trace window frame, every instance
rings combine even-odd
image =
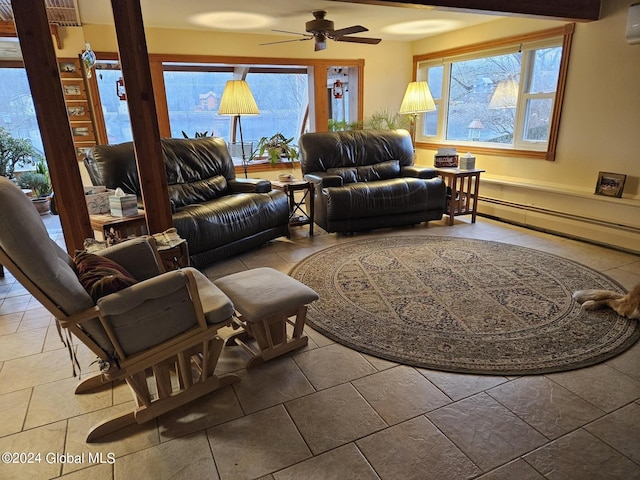
[[[435,150],[441,146],[454,147],[466,151],[471,149],[477,154],[555,160],[562,106],[566,83],[572,37],[576,25],[572,23],[559,27],[505,38],[427,54],[415,55],[413,59],[414,80],[426,80],[425,73],[428,67],[443,66],[442,98],[435,101],[437,109],[437,131],[435,137],[422,135],[426,113],[419,115],[416,127],[416,147]],[[540,148],[536,143],[523,141],[527,100],[535,98],[549,98],[550,94],[532,94],[527,92],[528,88],[519,89],[514,132],[523,131],[522,138],[514,139],[513,145],[491,146],[484,142],[471,141],[465,142],[444,140],[444,135],[448,111],[442,106],[448,104],[449,78],[448,72],[452,62],[468,59],[487,57],[521,50],[523,54],[520,76],[520,86],[528,87],[533,64],[529,61],[533,50],[550,46],[555,39],[560,39],[557,45],[562,47],[562,54],[559,67],[557,88],[555,92],[548,137],[546,148]]]
[[[336,65],[355,69],[357,73],[353,89],[356,93],[357,105],[357,119],[362,122],[364,109],[364,59],[334,59],[266,57],[254,57],[178,54],[149,54],[149,63],[159,129],[161,137],[171,137],[171,132],[164,80],[165,64],[191,64],[193,68],[205,70],[213,66],[222,69],[226,68],[232,71],[243,68],[251,67],[252,73],[256,71],[266,73],[289,67],[306,68],[309,79],[309,103],[304,122],[308,121],[313,131],[328,131],[328,104],[326,84],[327,69]],[[88,80],[92,107],[95,114],[98,144],[107,144],[106,129],[100,103],[100,98],[95,77]],[[99,61],[120,61],[117,53],[95,51]],[[249,171],[272,170],[273,166],[267,162],[266,166],[257,163],[251,165]],[[235,121],[235,116],[229,120]]]

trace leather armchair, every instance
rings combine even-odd
[[[211,137],[194,139],[180,139],[162,138],[162,145],[174,226],[181,237],[187,240],[191,263],[199,268],[215,261],[258,246],[270,240],[287,234],[289,213],[287,198],[283,192],[272,189],[268,180],[236,179],[234,166],[225,142],[222,138]],[[136,194],[140,199],[141,193],[133,146],[131,142],[114,145],[97,145],[88,152],[84,162],[93,184],[114,188],[120,187],[127,193]]]
[[[299,142],[302,174],[304,178],[315,183],[315,223],[328,232],[351,232],[403,225],[411,225],[442,218],[446,202],[446,189],[443,181],[432,168],[415,166],[413,147],[409,133],[405,130],[386,131],[380,130],[356,130],[354,131],[309,133],[302,135]]]

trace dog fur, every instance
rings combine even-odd
[[[622,316],[632,319],[640,319],[640,284],[637,284],[630,292],[625,295],[616,292],[604,290],[583,290],[577,291],[573,294],[573,298],[587,310],[594,310],[608,307],[612,309]]]

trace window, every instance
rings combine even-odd
[[[416,140],[424,146],[452,146],[482,152],[553,159],[570,41],[573,25],[567,27],[495,42],[488,46],[478,45],[460,52],[455,50],[416,57],[416,78],[428,82],[436,107],[436,111],[424,113],[419,120]]]
[[[114,144],[132,141],[133,138],[131,129],[131,125],[128,106],[123,85],[121,87],[118,81],[122,81],[122,73],[118,61],[101,61],[96,64],[95,73],[106,131],[108,144]]]
[[[230,117],[218,115],[218,108],[227,80],[234,79],[234,67],[229,66],[181,64],[167,63],[164,67],[164,80],[172,137],[182,137],[182,131],[192,138],[198,132],[225,138],[229,142],[240,140],[232,132],[233,122]],[[246,116],[242,118],[243,137],[246,142],[253,141],[255,145],[264,136],[270,137],[276,133],[282,133],[286,138],[293,137],[297,141],[308,102],[308,83],[306,67],[241,67],[239,71],[246,70],[246,79],[261,114],[257,116]]]
[[[43,153],[43,146],[30,89],[24,67],[6,67],[0,64],[0,126],[4,127],[13,137],[28,139],[39,153]]]
[[[177,138],[183,138],[183,133],[190,137],[195,137],[196,133],[219,136],[229,140],[230,126],[229,118],[217,115],[218,107],[225,85],[226,81],[233,79],[233,68],[228,68],[218,71],[206,71],[204,66],[180,67],[173,65],[165,65],[164,79],[166,96],[172,137]]]
[[[297,144],[299,135],[311,129],[324,130],[328,127],[328,113],[340,113],[346,120],[355,122],[362,119],[362,93],[364,61],[343,59],[339,68],[352,81],[343,83],[343,102],[331,103],[330,92],[335,80],[328,84],[328,68],[326,60],[242,57],[178,55],[150,55],[150,68],[154,86],[159,130],[162,137],[182,138],[184,134],[190,138],[203,134],[220,137],[231,143],[240,141],[238,123],[233,117],[218,115],[219,104],[227,81],[233,79],[244,79],[249,84],[260,112],[258,116],[243,116],[241,121],[244,143],[253,142],[255,147],[261,138],[280,133]],[[122,74],[116,54],[102,52],[99,57],[95,74],[88,81],[96,119],[96,135],[99,143],[118,143],[133,140],[126,97],[119,97]],[[263,162],[255,162],[252,168],[260,171]],[[241,158],[233,158],[238,166],[242,163]],[[266,168],[272,167],[266,161]]]

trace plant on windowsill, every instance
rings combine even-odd
[[[255,159],[259,157],[264,157],[266,153],[271,164],[274,165],[283,158],[289,159],[293,168],[294,159],[295,160],[299,158],[299,154],[297,146],[291,144],[293,137],[288,139],[281,133],[277,133],[270,137],[262,137],[258,143],[255,150],[251,156],[251,159]]]
[[[20,174],[17,181],[20,188],[31,190],[32,194],[31,198],[34,205],[40,214],[43,215],[49,212],[51,207],[51,196],[52,190],[47,166],[44,160],[40,159],[36,164],[36,171],[31,171]]]
[[[348,122],[344,120],[339,120],[329,119],[328,124],[329,131],[345,131],[365,129],[388,130],[405,129],[409,129],[411,124],[411,118],[397,113],[392,113],[388,108],[383,108],[373,113],[365,122]]]
[[[388,109],[384,108],[374,113],[366,122],[364,126],[369,129],[386,130],[406,129],[410,128],[411,121],[409,117],[398,113],[393,113]]]
[[[328,127],[329,131],[333,132],[338,131],[343,131],[358,130],[363,128],[363,122],[348,122],[344,120],[340,120],[328,119]]]
[[[212,131],[210,136],[208,131],[200,132],[196,131],[194,135],[194,138],[205,138],[211,136],[213,136],[213,131]],[[190,138],[187,133],[183,130],[181,132],[184,138],[186,138],[186,139]]]

